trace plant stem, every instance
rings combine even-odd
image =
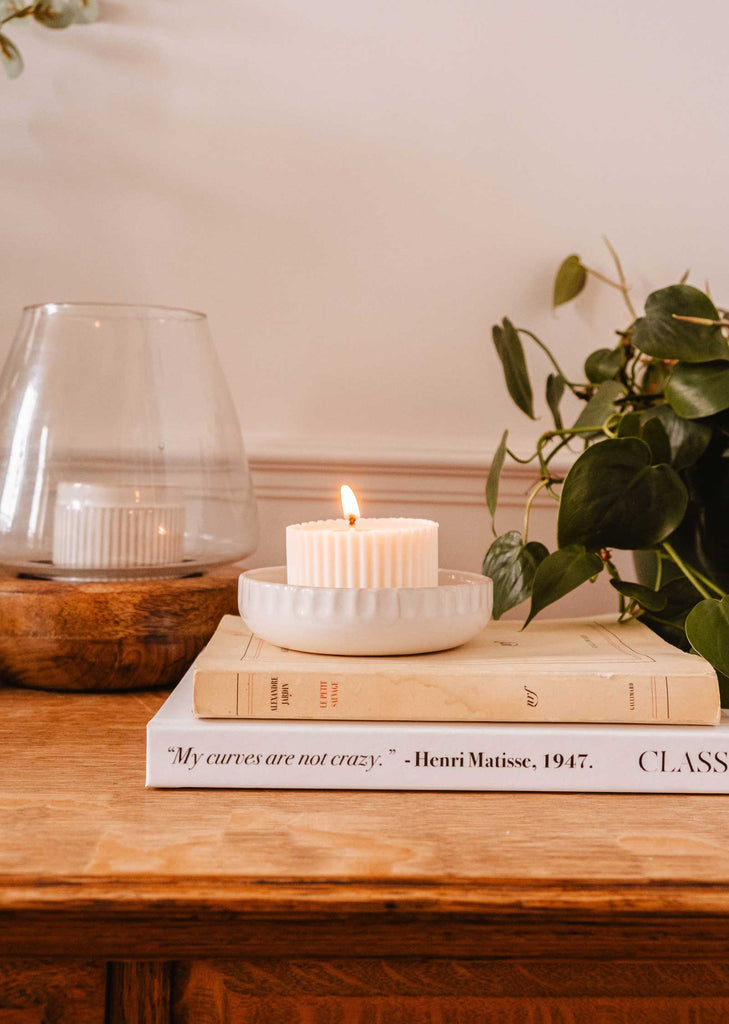
[[[709,599],[711,595],[705,588],[696,576],[693,570],[686,565],[672,546],[668,542],[663,542],[662,546],[684,575],[695,588],[705,599]]]
[[[512,451],[507,447],[506,452],[512,459],[518,463],[526,465],[532,462],[537,456],[537,452],[527,458],[522,458],[518,456]]]
[[[558,450],[574,438],[582,434],[595,434],[600,432],[601,428],[597,427],[587,427],[579,428],[574,427],[570,428],[556,429],[543,433],[539,438],[537,442],[537,456],[539,460],[541,475],[544,477],[549,477],[548,462]],[[543,449],[554,437],[559,437],[564,439],[545,459],[542,453]],[[561,480],[555,480],[551,478],[552,482],[561,482]]]
[[[663,559],[661,556],[660,552],[656,552],[657,558],[656,578],[654,585],[654,590],[658,592],[662,583],[663,571]]]
[[[712,590],[720,597],[726,596],[726,593],[701,572],[692,567],[691,570],[695,577]]]
[[[533,502],[540,490],[549,485],[552,480],[547,476],[536,483],[531,490],[528,496],[525,507],[523,531],[523,542],[526,546],[528,539],[528,530],[531,507]]]
[[[603,235],[603,240],[615,264],[620,283],[620,287],[624,297],[625,301],[633,320],[637,320],[638,316],[630,298],[628,286],[619,256],[607,237]]]
[[[14,8],[11,14],[0,20],[0,26],[6,24],[6,23],[16,19],[26,17],[32,13],[37,4],[33,3],[20,8]]]
[[[621,284],[611,279],[599,272],[585,265],[585,270],[590,274],[604,283],[620,291],[623,291]]]
[[[562,378],[573,393],[577,390],[591,386],[588,384],[580,384],[569,381],[553,355],[549,349],[534,333],[527,329],[518,327],[516,332],[525,334],[533,340],[545,353],[557,372]]]
[[[571,438],[567,437],[563,437],[560,441],[552,450],[543,460],[543,465],[547,466],[551,459],[563,448],[568,445]]]

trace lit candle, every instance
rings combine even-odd
[[[145,486],[114,486],[63,482],[58,485],[54,519],[53,564],[63,567],[85,569],[122,569],[170,564],[180,561],[182,557],[185,511],[179,494],[170,488]]]
[[[436,587],[438,583],[438,523],[429,520],[404,518],[361,518],[355,495],[345,484],[342,488],[342,505],[344,518],[300,523],[286,528],[287,582],[294,585],[341,588],[377,588]]]

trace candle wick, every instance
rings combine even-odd
[[[354,526],[357,518],[354,514],[350,513],[348,517],[349,519],[349,524],[352,528]]]

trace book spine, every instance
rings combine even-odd
[[[434,724],[195,722],[191,725],[152,722],[147,727],[147,785],[156,787],[369,790],[622,792],[644,793],[729,793],[729,728],[576,726],[446,726]]]
[[[346,672],[338,675],[315,670],[260,671],[215,670],[195,667],[193,709],[198,718],[221,718],[342,721],[563,722],[634,724],[716,724],[720,712],[716,676],[708,670],[690,675],[652,675],[644,673],[554,672],[516,670],[483,678],[476,674],[443,673],[426,675]]]

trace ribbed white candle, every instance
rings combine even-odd
[[[321,587],[356,588],[433,587],[438,586],[438,523],[429,520],[401,518],[359,518],[352,524],[346,519],[324,520],[291,525],[286,529],[287,579],[289,584]]]
[[[182,559],[185,518],[184,506],[165,488],[90,485],[73,483],[60,483],[58,488],[54,520],[53,563],[59,566],[83,569],[116,569],[171,564]]]

